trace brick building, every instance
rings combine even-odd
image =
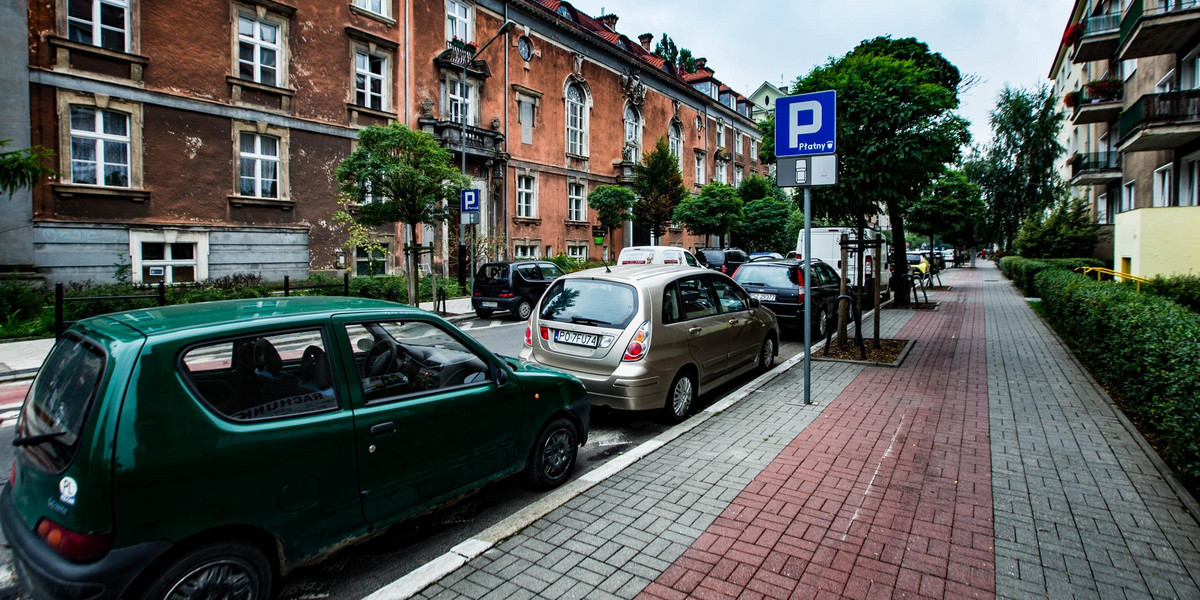
[[[0,261],[10,268],[33,267],[48,280],[110,279],[126,264],[134,281],[184,282],[254,271],[274,280],[342,267],[360,271],[367,257],[344,254],[345,231],[329,219],[341,206],[331,172],[351,150],[360,127],[397,121],[431,133],[460,160],[465,148],[467,173],[484,196],[478,235],[496,242],[496,256],[567,255],[596,259],[631,242],[649,243],[648,234],[630,225],[597,244],[586,194],[598,184],[629,184],[642,151],[664,136],[679,155],[685,180],[694,189],[711,180],[735,183],[762,170],[757,161],[758,135],[747,100],[720,83],[704,63],[696,74],[682,74],[649,52],[651,35],[634,42],[617,32],[615,14],[593,18],[558,0],[356,0],[336,4],[311,0],[197,0],[185,4],[136,0],[39,0],[28,3],[28,64],[0,67],[6,79],[29,80],[29,142],[55,150],[60,177],[25,194],[24,207],[6,207],[4,217],[13,221],[0,235]],[[437,240],[443,269],[459,236],[458,217],[442,226],[422,228],[419,243]],[[378,232],[388,251],[386,272],[400,272],[403,226]],[[703,241],[673,228],[660,242],[695,247]],[[508,19],[517,25],[478,53],[467,43],[486,44]]]

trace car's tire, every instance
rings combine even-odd
[[[812,326],[812,335],[813,341],[824,340],[828,334],[830,316],[831,308],[827,306],[816,311]]]
[[[478,318],[483,319],[490,318],[494,311],[489,309],[476,309],[475,312]]]
[[[533,486],[543,489],[554,488],[568,480],[575,466],[578,443],[578,430],[567,418],[558,417],[547,423],[538,435],[531,451],[526,473],[527,478]]]
[[[513,319],[524,321],[528,319],[532,312],[533,305],[529,300],[522,298],[512,312]]]
[[[778,346],[775,337],[773,333],[768,333],[764,340],[759,353],[759,362],[758,366],[759,370],[764,372],[771,369],[775,364],[775,360],[778,350]]]
[[[697,386],[695,376],[688,370],[684,370],[676,375],[667,393],[662,411],[664,419],[671,423],[679,423],[687,418],[696,397]]]
[[[160,572],[141,586],[136,597],[145,600],[217,598],[229,598],[239,600],[265,600],[271,597],[274,573],[266,554],[256,546],[247,543],[224,541],[196,547],[175,558]]]

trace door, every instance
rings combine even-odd
[[[726,371],[730,327],[728,316],[721,314],[715,293],[707,276],[697,276],[683,279],[678,282],[679,305],[683,316],[682,326],[686,328],[689,352],[699,369],[701,385],[719,377]]]
[[[709,276],[717,299],[722,316],[729,327],[726,371],[735,371],[741,369],[757,360],[759,347],[765,332],[759,321],[751,316],[749,299],[743,290],[728,278],[717,276]]]
[[[357,385],[351,385],[354,400],[355,438],[363,511],[368,522],[385,523],[406,516],[509,471],[519,460],[517,444],[521,434],[522,406],[517,395],[503,393],[492,381],[491,359],[476,352],[459,338],[460,334],[434,322],[417,319],[343,323],[340,343],[344,348],[344,368],[358,376]]]

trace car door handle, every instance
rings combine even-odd
[[[693,328],[689,328],[688,332],[693,335],[697,334],[701,332],[702,328],[698,327],[691,327]]]
[[[732,318],[727,322],[731,325],[735,325],[740,321],[736,318]]]
[[[390,421],[388,422],[380,423],[372,426],[369,431],[371,436],[376,436],[391,433],[396,431],[397,427],[395,423]]]

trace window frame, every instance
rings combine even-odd
[[[393,66],[393,54],[367,44],[353,43],[351,57],[351,94],[352,98],[351,102],[354,106],[382,112],[392,112],[394,104],[392,78]],[[366,56],[369,70],[371,58],[382,60],[381,72],[377,74],[361,70],[359,66],[359,56]],[[369,102],[372,95],[369,89],[369,82],[377,78],[380,82],[381,91],[379,95],[381,107],[370,106]],[[368,85],[368,89],[364,91],[359,86],[359,76],[363,76]],[[367,103],[360,102],[359,98],[360,94],[366,94]]]
[[[133,14],[135,8],[134,3],[138,0],[87,0],[90,5],[89,21],[71,16],[70,6],[76,0],[64,0],[58,4],[58,8],[63,16],[63,37],[71,41],[114,52],[131,53],[134,48],[134,38],[135,24]],[[123,10],[122,48],[118,49],[110,48],[103,45],[103,35],[105,28],[101,14],[103,5],[115,6]],[[72,24],[85,21],[91,29],[91,41],[76,40],[72,36]]]
[[[1165,207],[1177,205],[1174,192],[1174,182],[1173,163],[1168,163],[1155,169],[1154,173],[1152,197],[1152,207]]]
[[[579,82],[569,80],[564,90],[565,122],[565,144],[567,154],[585,157],[589,155],[589,117],[591,102],[589,93]],[[577,91],[579,95],[579,101],[572,101],[571,96],[571,91]],[[573,127],[572,122],[577,116],[579,125]],[[572,134],[578,135],[578,140],[572,140]],[[572,114],[577,111],[578,115]]]
[[[157,229],[153,230],[131,229],[129,233],[130,281],[136,284],[146,283],[142,273],[144,267],[162,266],[168,267],[164,272],[164,283],[168,285],[174,284],[173,271],[174,266],[194,266],[194,281],[204,281],[209,279],[209,241],[208,232],[200,231],[184,231],[173,229]],[[194,256],[191,261],[174,260],[170,259],[146,261],[143,256],[142,243],[160,243],[167,244],[190,243],[195,244]]]
[[[464,42],[473,42],[473,37],[475,12],[473,4],[462,0],[446,0],[444,7],[445,22],[445,40],[448,45],[456,37]],[[452,7],[460,7],[467,13],[464,17],[452,12]],[[464,30],[461,38],[454,34],[458,27],[458,23],[461,23]],[[453,32],[451,22],[452,17],[455,23]]]
[[[586,198],[587,192],[587,186],[584,181],[569,179],[567,182],[567,220],[573,222],[588,222],[588,207]],[[578,192],[576,195],[576,188]]]
[[[442,81],[443,99],[443,109],[446,120],[452,123],[461,125],[462,121],[457,120],[457,116],[465,114],[467,127],[476,127],[477,102],[479,84],[468,76],[464,81],[461,73],[452,73],[445,70]],[[465,87],[467,91],[466,98],[452,89],[456,87],[460,89]],[[458,112],[454,110],[457,104]],[[463,108],[465,103],[465,113]]]
[[[59,172],[62,183],[74,186],[120,190],[139,190],[143,188],[143,129],[144,125],[143,108],[141,104],[117,99],[67,91],[59,89],[57,97],[58,111],[59,155]],[[70,116],[71,106],[83,106],[126,114],[128,121],[127,131],[129,136],[127,153],[128,165],[127,186],[122,187],[105,185],[98,183],[76,183],[74,179],[72,148],[73,136]],[[97,181],[101,181],[103,177],[98,177]]]
[[[1131,210],[1135,207],[1136,195],[1136,180],[1131,180],[1124,183],[1121,190],[1121,200],[1119,212],[1125,212]]]
[[[386,19],[391,19],[390,8],[391,0],[377,0],[380,5],[381,11],[374,11],[369,5],[373,0],[351,0],[351,5],[365,12],[382,17]]]
[[[629,146],[631,142],[634,150],[631,162],[640,163],[642,150],[642,132],[644,125],[644,117],[639,109],[631,103],[626,102],[623,112],[623,146]]]
[[[537,218],[537,193],[538,185],[537,176],[531,173],[517,175],[516,190],[516,216],[519,218],[525,218],[532,219]],[[529,182],[528,187],[523,186],[523,182]]]
[[[704,185],[707,173],[706,172],[705,155],[700,151],[696,151],[694,164],[695,170],[695,185]]]
[[[254,122],[234,121],[232,126],[233,158],[232,180],[233,190],[232,196],[236,198],[270,201],[291,201],[290,194],[290,130],[286,128],[267,125],[261,122]],[[277,175],[277,195],[273,197],[267,196],[248,196],[241,194],[241,163],[242,155],[240,143],[242,133],[250,133],[278,138]]]
[[[682,125],[676,120],[672,120],[668,129],[668,139],[670,151],[676,155],[681,173],[684,169],[683,158],[683,152],[685,141],[685,136]]]
[[[232,62],[231,71],[235,79],[256,85],[282,89],[287,88],[290,80],[289,73],[290,56],[289,45],[289,19],[285,16],[271,12],[262,6],[234,3],[231,22],[232,34]],[[256,49],[255,72],[255,77],[248,79],[241,76],[241,64],[240,50],[243,39],[240,29],[240,21],[244,18],[258,24],[273,25],[277,31],[277,39],[273,47],[277,50],[276,67],[276,83],[264,83],[259,76],[258,53]],[[258,31],[258,25],[254,31]]]
[[[589,246],[585,243],[568,243],[566,246],[566,255],[570,258],[582,261],[587,261],[589,257]]]

